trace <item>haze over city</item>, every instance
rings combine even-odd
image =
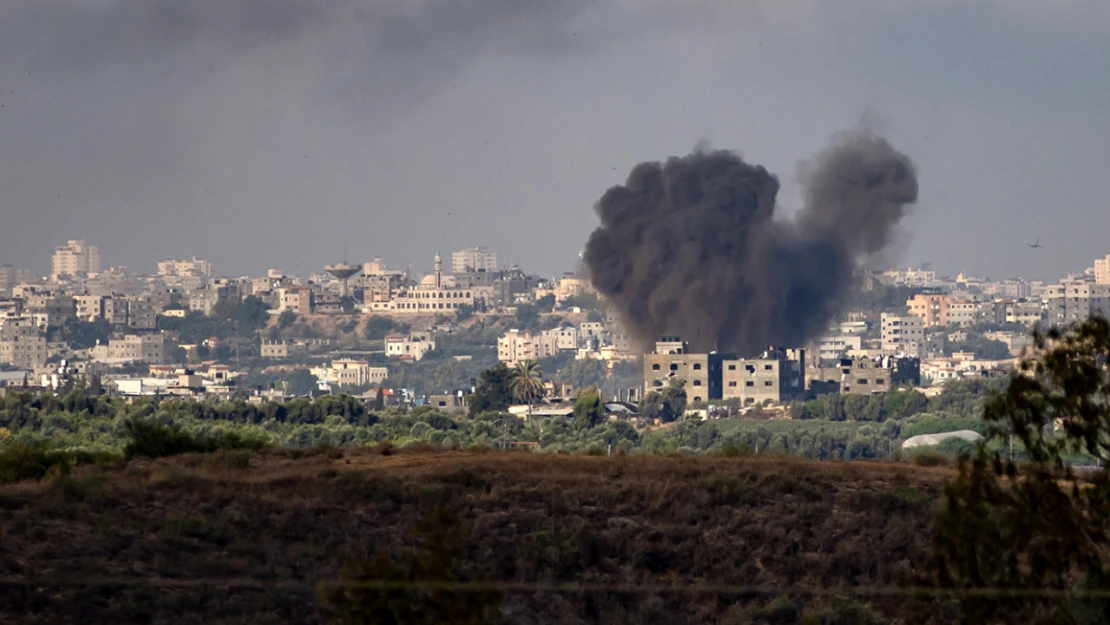
[[[482,242],[501,251],[503,259],[549,275],[573,268],[596,219],[592,205],[637,163],[688,153],[698,142],[736,151],[780,176],[780,202],[787,212],[802,205],[795,173],[800,161],[818,152],[835,132],[866,120],[917,162],[922,182],[919,202],[886,260],[893,266],[928,262],[941,273],[1045,279],[1081,270],[1103,250],[1110,182],[1101,172],[1110,154],[1110,128],[1103,120],[1110,101],[1110,9],[1093,2],[687,2],[680,13],[666,2],[459,3],[450,13],[421,2],[404,11],[384,1],[351,20],[353,0],[312,12],[307,2],[251,3],[180,2],[166,15],[154,4],[112,0],[13,0],[0,8],[0,196],[7,225],[0,231],[0,260],[44,272],[58,239],[82,237],[99,243],[107,264],[141,267],[170,256],[201,255],[229,274],[259,273],[272,266],[304,275],[335,258],[345,239],[353,258],[383,256],[398,266],[423,262],[434,252]],[[1039,236],[1044,250],[1024,246]]]

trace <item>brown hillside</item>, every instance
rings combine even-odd
[[[443,500],[471,527],[465,567],[477,578],[522,584],[579,582],[644,586],[707,584],[783,588],[783,595],[798,587],[891,586],[909,572],[911,555],[928,547],[931,518],[947,471],[890,464],[812,462],[792,459],[740,459],[576,456],[428,451],[383,455],[374,449],[269,453],[248,457],[234,454],[183,457],[80,472],[65,480],[0,488],[0,622],[45,623],[332,623],[315,598],[317,581],[335,579],[342,559],[367,557],[375,548],[395,553],[412,544],[405,532]],[[766,622],[759,607],[776,597],[639,591],[572,593],[516,586],[505,593],[501,611],[510,623],[663,623]],[[796,597],[790,600],[812,613],[830,606],[829,598]],[[898,622],[897,601],[874,600],[871,607]]]

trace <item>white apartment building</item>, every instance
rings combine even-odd
[[[388,377],[388,369],[384,367],[372,367],[367,360],[333,360],[329,367],[323,371],[326,381],[341,386],[360,386],[368,384],[379,384]]]
[[[158,274],[161,276],[177,276],[181,277],[190,276],[201,276],[210,277],[212,272],[211,262],[193,257],[191,260],[166,260],[158,262]]]
[[[498,359],[510,366],[525,360],[533,360],[537,358],[532,334],[530,332],[512,329],[498,339]]]
[[[498,269],[497,256],[495,253],[491,252],[485,247],[477,247],[475,248],[457,251],[452,254],[452,273],[461,273],[478,271],[493,272]]]
[[[392,334],[385,338],[385,349],[387,357],[406,357],[416,361],[421,360],[426,353],[436,348],[436,344],[432,335],[425,333],[414,333],[407,336]]]
[[[101,261],[98,247],[87,245],[84,240],[69,240],[66,245],[57,247],[52,257],[52,275],[56,278],[61,275],[74,276],[82,274],[99,273],[101,269]]]
[[[920,317],[909,315],[898,315],[884,312],[881,316],[881,346],[883,353],[913,356],[920,356],[924,342],[924,320]]]

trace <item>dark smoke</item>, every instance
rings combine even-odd
[[[792,220],[775,220],[775,199],[780,186],[776,177],[760,166],[749,164],[733,152],[698,150],[691,155],[636,165],[625,184],[608,190],[594,208],[602,221],[587,243],[584,259],[596,288],[616,307],[629,332],[646,347],[662,335],[679,335],[698,351],[716,350],[750,356],[771,345],[802,346],[823,331],[852,282],[854,269],[887,246],[897,224],[917,198],[918,186],[913,161],[869,130],[856,130],[839,137],[810,163],[800,178],[806,189],[804,207]]]

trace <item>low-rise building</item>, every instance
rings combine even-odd
[[[311,286],[305,285],[296,285],[278,288],[278,312],[290,311],[297,315],[309,315],[314,312],[315,304],[315,294]]]
[[[333,361],[326,370],[324,378],[326,382],[335,384],[340,387],[347,386],[361,386],[369,384],[379,384],[388,377],[388,368],[371,366],[368,361],[343,359]]]
[[[757,358],[741,359],[724,359],[721,364],[722,388],[721,399],[740,399],[742,405],[755,405],[778,404],[803,398],[805,393],[805,350],[794,349],[770,348]]]
[[[164,364],[164,340],[161,334],[149,334],[147,335],[128,335],[120,339],[110,339],[107,345],[99,344],[92,349],[92,359],[97,362],[112,364],[121,364],[129,362],[143,362],[149,364]]]
[[[288,340],[262,340],[260,348],[260,355],[263,358],[276,359],[286,359],[301,356],[308,353],[308,345],[302,341]]]
[[[846,394],[850,393],[863,394],[885,392],[902,385],[919,386],[921,379],[921,361],[915,357],[906,357],[896,358],[887,356],[882,358],[842,358],[835,366],[812,368],[809,373],[808,383],[811,394],[837,393]]]
[[[48,357],[48,350],[47,339],[34,324],[27,320],[14,320],[8,319],[0,329],[0,362],[24,369],[33,369],[44,366]]]
[[[431,334],[419,332],[406,336],[398,334],[391,334],[384,338],[386,357],[397,357],[418,361],[422,359],[426,353],[436,348],[435,341]]]

